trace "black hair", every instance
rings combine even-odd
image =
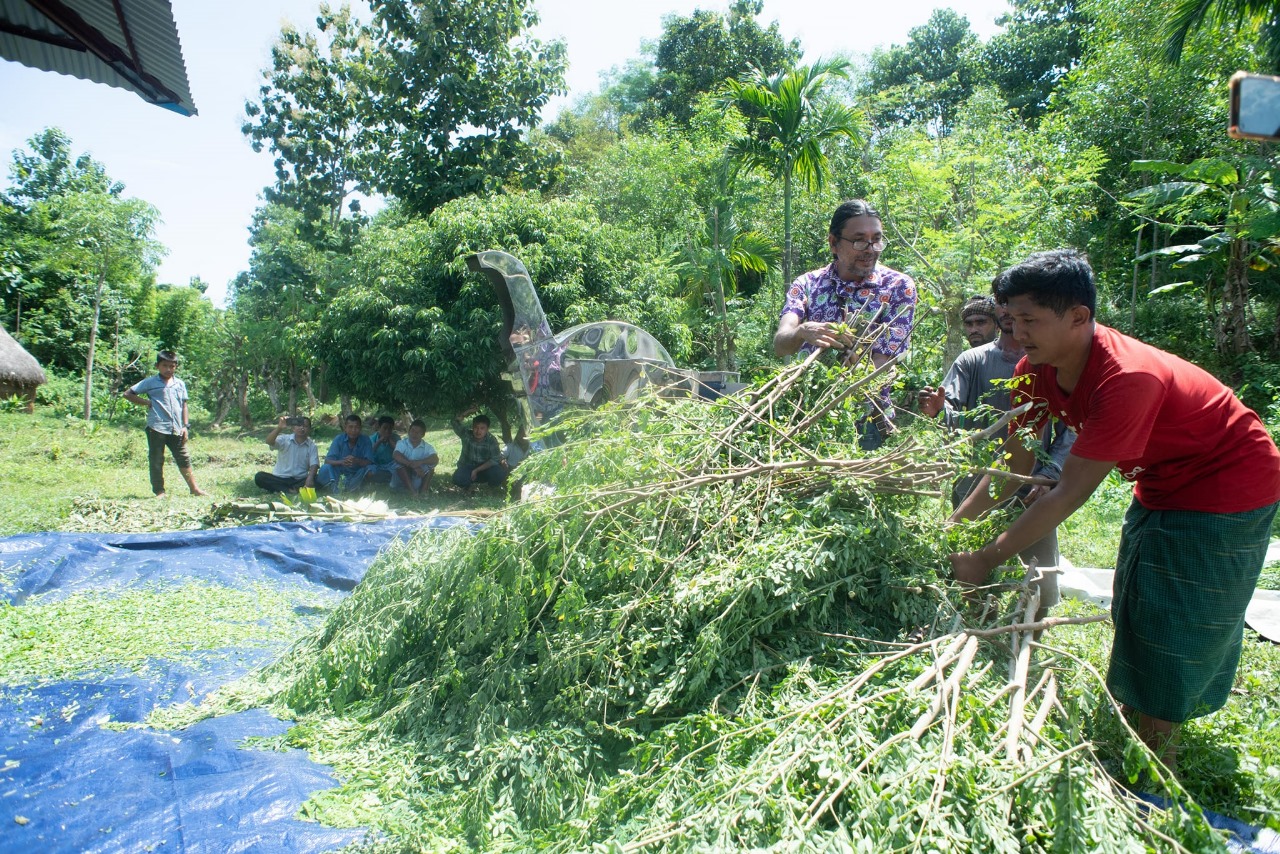
[[[990,295],[993,300],[998,304],[1003,304],[1001,293],[1003,280],[1005,276],[1005,271],[1001,271],[996,273],[991,282]]]
[[[1092,319],[1095,313],[1097,294],[1094,276],[1086,255],[1074,249],[1060,249],[1036,253],[997,276],[993,283],[997,301],[1004,305],[1013,297],[1027,295],[1038,305],[1051,309],[1060,316],[1076,305],[1086,306]]]
[[[844,201],[838,206],[833,214],[830,225],[829,233],[834,236],[839,237],[846,222],[854,217],[866,216],[881,219],[880,215],[868,202],[858,199]]]
[[[426,429],[426,425],[422,419],[415,419],[410,423],[410,428],[417,427],[421,428],[425,433]]]
[[[168,361],[177,364],[179,361],[177,354],[171,351],[162,350],[157,353],[156,362],[157,366],[161,361]]]
[[[472,419],[472,425],[482,423],[488,426],[492,425],[490,419],[487,415],[479,414]]]
[[[356,413],[351,413],[346,416],[344,420],[344,424],[350,423],[354,421],[358,423],[363,427],[363,419]]]
[[[376,424],[380,427],[384,425],[390,425],[394,426],[395,422],[394,418],[388,415],[382,415],[377,418]]]

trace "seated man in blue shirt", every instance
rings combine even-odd
[[[366,477],[367,482],[392,484],[396,465],[393,457],[400,438],[394,431],[395,419],[388,415],[382,415],[377,418],[376,431],[370,438],[372,450],[371,456],[372,467]]]
[[[333,439],[317,477],[317,484],[334,494],[340,492],[351,493],[359,490],[366,475],[372,466],[372,445],[368,437],[363,435],[363,422],[359,414],[349,414],[344,421],[344,432]]]

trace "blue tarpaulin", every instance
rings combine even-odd
[[[332,850],[362,837],[365,831],[330,828],[295,818],[300,805],[314,792],[336,784],[325,768],[310,761],[303,752],[245,749],[244,739],[283,734],[288,725],[259,710],[207,720],[179,732],[104,728],[101,724],[141,722],[155,707],[198,700],[280,652],[256,648],[247,650],[213,650],[197,664],[154,661],[141,670],[57,683],[0,689],[0,852],[240,852],[308,852]],[[79,592],[116,590],[149,584],[196,580],[239,588],[254,584],[295,585],[340,599],[358,583],[379,550],[392,540],[428,526],[440,529],[466,523],[454,517],[394,519],[375,523],[277,523],[230,529],[137,535],[36,534],[0,539],[0,593],[12,604],[46,601]]]

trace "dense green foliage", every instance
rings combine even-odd
[[[598,222],[637,238],[626,244],[643,282],[683,282],[690,310],[676,321],[668,306],[637,300],[626,279],[531,262],[556,317],[582,277],[591,303],[577,313],[639,322],[696,365],[768,372],[774,365],[768,334],[783,279],[828,260],[824,231],[839,199],[864,196],[881,208],[891,240],[883,261],[916,277],[924,300],[908,382],[933,383],[960,346],[956,310],[962,296],[983,290],[996,270],[1037,249],[1070,244],[1087,250],[1098,274],[1100,319],[1210,368],[1263,411],[1276,399],[1280,279],[1267,257],[1274,222],[1253,214],[1240,241],[1217,253],[1180,253],[1176,247],[1212,246],[1233,228],[1225,211],[1164,206],[1156,189],[1175,175],[1131,168],[1135,161],[1233,164],[1242,201],[1249,187],[1263,201],[1271,154],[1222,133],[1226,78],[1235,70],[1268,68],[1254,4],[1208,4],[1194,14],[1234,24],[1223,31],[1188,25],[1177,65],[1170,65],[1157,34],[1182,25],[1159,0],[1017,0],[1001,32],[984,43],[956,13],[941,9],[911,30],[904,44],[879,47],[863,62],[824,64],[828,77],[794,67],[798,53],[751,1],[666,19],[662,36],[541,131],[541,107],[562,83],[563,47],[531,40],[528,4],[473,1],[445,9],[380,1],[369,15],[322,8],[314,32],[286,29],[275,46],[258,96],[246,105],[245,134],[277,158],[277,180],[251,226],[254,253],[223,314],[205,305],[196,324],[163,318],[191,315],[193,293],[170,297],[145,274],[108,277],[100,307],[107,348],[96,371],[112,389],[132,379],[158,343],[185,348],[200,364],[199,400],[220,421],[235,410],[245,428],[268,399],[272,410],[313,409],[373,383],[354,372],[354,343],[331,365],[325,319],[335,298],[366,292],[379,249],[359,247],[413,221],[419,233],[450,226],[425,214],[458,196],[502,208],[512,193],[533,220],[550,223],[566,204],[593,208]],[[0,284],[4,320],[39,357],[64,370],[84,371],[92,314],[92,271],[56,264],[28,211],[33,198],[106,184],[102,169],[49,139],[16,156],[14,184],[0,218]],[[414,357],[393,366],[414,394],[379,392],[370,399],[388,408],[450,407],[470,396],[504,413],[512,409],[489,366],[443,375],[435,367],[454,358],[452,334],[429,339],[375,308],[362,329],[382,343],[417,337]],[[492,353],[495,310],[480,287],[448,328]],[[735,234],[750,235],[765,266],[717,263],[725,275],[702,275],[732,247],[718,244],[712,224],[727,211]],[[470,237],[493,235],[493,247],[441,234],[432,266],[460,267],[462,254],[479,248],[522,248],[541,239],[509,243],[481,228]],[[392,204],[376,226],[359,211],[361,192],[390,193]],[[463,35],[469,53],[430,51],[444,21]],[[453,311],[453,304],[422,302],[393,315],[403,320]],[[724,181],[724,164],[740,166],[736,182]],[[198,334],[176,344],[168,339],[183,328]]]
[[[94,214],[116,211],[122,190],[54,130],[17,153],[0,213],[0,290],[5,325],[57,372],[42,395],[62,413],[76,409],[91,340],[105,341],[89,377],[91,407],[111,410],[108,391],[142,376],[157,345],[183,349],[193,396],[216,424],[236,408],[243,426],[280,411],[358,405],[439,415],[478,402],[509,421],[516,412],[500,373],[497,300],[463,262],[469,252],[504,248],[527,264],[555,329],[610,316],[647,327],[683,362],[738,367],[766,384],[779,382],[769,342],[785,277],[828,261],[826,221],[841,197],[867,197],[885,214],[887,263],[916,277],[922,296],[911,360],[899,367],[899,401],[936,380],[959,347],[957,306],[1030,251],[1068,244],[1087,250],[1098,275],[1100,320],[1207,366],[1274,423],[1280,407],[1280,279],[1275,261],[1274,151],[1224,136],[1226,80],[1235,69],[1270,70],[1267,3],[1168,4],[1159,0],[1015,0],[1004,31],[983,44],[956,13],[938,10],[907,37],[809,88],[815,77],[752,2],[670,18],[654,50],[628,62],[541,133],[541,107],[562,86],[563,48],[529,39],[529,3],[471,0],[463,3],[376,2],[366,25],[344,11],[321,11],[317,33],[282,32],[244,131],[277,159],[277,180],[251,225],[253,256],[222,312],[191,288],[156,285],[145,217],[126,222],[114,261],[88,252]],[[423,537],[386,555],[330,622],[246,694],[273,697],[303,717],[290,738],[337,762],[347,786],[309,806],[312,815],[387,828],[409,847],[769,846],[1007,850],[1217,848],[1195,811],[1143,816],[1117,786],[1150,766],[1108,703],[1093,670],[1106,659],[1102,627],[1052,627],[1035,653],[1022,718],[1008,707],[1009,632],[976,641],[968,676],[911,684],[938,659],[958,668],[962,627],[1012,622],[1010,598],[982,619],[952,597],[938,572],[950,543],[933,496],[886,494],[851,443],[851,407],[778,441],[830,386],[823,376],[794,384],[767,418],[732,425],[740,410],[669,403],[608,413],[578,427],[584,440],[527,463],[557,494],[507,512],[476,536]],[[1258,821],[1277,813],[1276,750],[1264,737],[1274,713],[1275,656],[1252,644],[1229,708],[1186,729],[1185,785],[1198,804]],[[123,467],[116,490],[145,492],[139,445],[85,434],[22,448],[28,493],[49,492],[63,468]],[[1106,564],[1129,487],[1113,480],[1063,530],[1069,557]],[[150,512],[95,493],[32,513],[31,524],[109,527]],[[896,438],[885,458],[914,466],[947,462],[946,438],[919,424]],[[234,492],[255,452],[219,441],[196,453]],[[368,220],[352,203],[369,190],[391,196],[386,211]],[[798,133],[800,118],[839,114],[831,133]],[[154,523],[199,524],[197,511],[177,503]],[[466,51],[433,51],[444,30],[465,35]],[[1176,67],[1158,36],[1184,29]],[[1036,722],[1036,734],[1002,744],[1016,721]],[[922,624],[930,628],[918,646],[904,638]],[[914,728],[938,698],[938,720]],[[794,151],[820,168],[804,175]]]
[[[674,275],[665,267],[644,261],[640,236],[599,222],[588,205],[566,201],[541,201],[536,195],[515,195],[462,199],[439,208],[426,220],[385,218],[369,232],[353,263],[351,283],[336,297],[322,322],[325,352],[334,386],[387,407],[403,404],[416,412],[456,412],[472,401],[482,401],[506,420],[515,417],[507,383],[500,376],[507,366],[499,348],[500,312],[488,281],[465,268],[466,255],[487,249],[502,249],[522,259],[535,281],[553,283],[541,288],[541,300],[554,329],[612,317],[626,317],[649,330],[680,358],[689,351],[689,329],[683,324]]]
[[[763,0],[733,0],[727,14],[699,8],[691,16],[670,15],[664,21],[663,32],[654,50],[652,75],[646,98],[637,113],[641,123],[669,120],[686,127],[695,114],[699,97],[717,94],[726,81],[743,77],[754,69],[767,76],[784,72],[800,59],[802,51],[798,41],[786,41],[780,34],[777,22],[764,29],[754,20],[763,10]]]
[[[10,187],[0,198],[0,268],[6,298],[0,318],[39,360],[52,367],[78,371],[84,379],[82,417],[91,418],[95,375],[104,373],[111,388],[117,389],[140,353],[150,354],[142,336],[154,330],[146,320],[155,303],[154,272],[162,248],[151,237],[159,213],[144,201],[123,196],[124,186],[109,179],[104,167],[86,155],[73,158],[70,139],[56,129],[46,129],[28,140],[28,149],[15,150],[10,168]],[[98,352],[100,332],[113,349],[103,359]]]

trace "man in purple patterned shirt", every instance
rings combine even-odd
[[[827,266],[801,275],[789,287],[774,341],[775,353],[782,357],[819,348],[845,349],[854,343],[833,324],[871,318],[871,330],[879,333],[871,347],[872,363],[878,367],[908,348],[913,324],[917,293],[914,281],[907,275],[877,263],[885,244],[880,214],[864,200],[844,201],[833,214],[828,236],[833,262]],[[893,410],[890,395],[891,385],[887,384],[879,391],[878,412],[864,438],[863,448],[876,448],[892,428]]]

